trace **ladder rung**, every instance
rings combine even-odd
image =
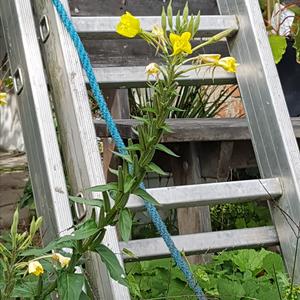
[[[133,67],[98,67],[94,68],[95,73],[97,80],[101,85],[103,87],[118,88],[141,87],[147,87],[147,76],[145,72],[145,66],[135,66]],[[215,69],[212,77],[212,69],[207,67],[203,67],[199,72],[194,71],[190,71],[187,76],[178,80],[181,85],[185,85],[214,84],[232,84],[236,83],[236,78],[235,74],[226,72],[226,71],[220,68]],[[185,69],[192,66],[185,66]]]
[[[116,27],[121,17],[73,17],[72,19],[74,23],[77,30],[81,37],[86,38],[104,39],[119,38],[123,38],[116,33]],[[230,28],[238,30],[238,26],[237,21],[235,16],[201,16],[201,24],[198,33],[198,35],[203,37],[207,36],[211,36],[222,31]],[[146,31],[151,31],[154,25],[161,24],[161,17],[157,16],[144,16],[138,17],[141,22],[141,27]]]
[[[182,207],[190,207],[210,205],[225,203],[239,203],[248,201],[276,199],[282,195],[282,191],[279,179],[276,178],[272,179],[250,180],[241,181],[216,183],[198,184],[192,185],[157,188],[152,188],[147,190],[160,204],[162,208],[168,209]],[[142,199],[136,196],[131,196],[127,207],[133,210],[140,210],[144,209],[144,203]]]
[[[261,227],[241,229],[200,233],[187,235],[173,236],[172,238],[178,249],[184,251],[187,255],[221,251],[224,249],[228,250],[233,249],[254,247],[258,246],[263,247],[278,245],[278,239],[276,231],[273,226],[264,226],[266,227]],[[152,238],[150,239],[145,239],[129,241],[128,243],[120,242],[120,248],[123,249],[125,248],[131,251],[140,260],[153,258],[166,257],[170,255],[167,247],[162,238]],[[129,257],[125,256],[124,259],[130,259]]]

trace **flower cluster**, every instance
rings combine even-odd
[[[198,69],[202,66],[206,66],[214,68],[219,67],[223,68],[226,71],[236,73],[238,65],[234,57],[225,57],[221,58],[221,55],[217,54],[201,55],[197,55],[189,59],[185,59],[187,56],[192,54],[202,47],[217,42],[232,32],[229,30],[220,33],[214,36],[206,42],[193,48],[191,42],[198,28],[194,24],[199,24],[198,19],[194,20],[192,16],[189,24],[187,20],[183,20],[188,26],[182,26],[177,24],[175,29],[172,28],[172,22],[169,17],[170,34],[168,34],[166,29],[164,12],[163,10],[162,21],[162,26],[156,25],[152,28],[152,32],[146,32],[141,27],[140,20],[133,16],[131,13],[127,12],[121,17],[116,29],[117,33],[128,38],[132,38],[139,36],[158,49],[165,55],[174,56],[181,56],[183,59],[179,65],[183,65],[191,61],[194,65],[194,69]],[[157,79],[160,71],[159,65],[152,63],[146,67],[146,72],[148,76],[154,75]]]

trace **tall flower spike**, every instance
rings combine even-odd
[[[137,34],[141,32],[140,22],[138,19],[128,12],[126,12],[123,16],[122,14],[120,21],[117,26],[116,31],[121,35],[126,37],[131,38],[135,37]]]
[[[172,33],[170,33],[170,41],[172,45],[173,49],[173,55],[176,55],[182,53],[190,54],[194,51],[192,51],[192,47],[190,41],[191,37],[191,33],[189,32],[185,32],[181,35],[179,35]]]
[[[34,274],[32,275],[38,276],[42,275],[44,272],[43,266],[42,266],[40,262],[36,261],[30,261],[28,265],[28,270],[29,274]]]

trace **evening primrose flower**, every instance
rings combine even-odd
[[[235,73],[237,69],[238,64],[237,63],[235,58],[233,57],[224,57],[219,60],[218,65],[228,72],[230,72]]]
[[[200,55],[197,60],[199,64],[212,64],[213,67],[221,67],[228,72],[230,72],[235,73],[238,65],[235,58],[233,57],[227,57],[221,58],[221,55],[219,54],[203,54],[205,55]]]
[[[173,55],[176,55],[182,53],[191,54],[192,52],[192,47],[190,41],[191,37],[191,33],[189,32],[185,32],[181,35],[179,35],[172,33],[170,33],[170,41],[172,45],[173,49]]]
[[[117,33],[121,35],[126,37],[131,38],[135,37],[137,34],[141,32],[140,22],[138,19],[128,12],[125,13],[125,14],[121,16],[120,22],[118,24],[116,29]]]
[[[152,76],[156,76],[157,77],[160,71],[159,66],[155,63],[151,63],[147,66],[146,67],[146,72],[148,76],[148,77],[152,75]]]
[[[7,97],[7,93],[1,92],[0,95],[0,106],[4,106],[7,105],[7,99],[6,101]]]
[[[41,262],[35,261],[30,261],[28,265],[28,270],[29,274],[34,274],[35,276],[39,276],[43,274],[44,272],[43,266],[39,263]]]
[[[52,259],[59,262],[62,268],[67,267],[68,267],[69,264],[71,259],[69,257],[65,257],[62,255],[58,253],[54,253],[52,256]]]

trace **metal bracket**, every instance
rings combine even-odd
[[[22,92],[24,85],[23,77],[22,72],[22,71],[21,67],[18,67],[15,71],[12,76],[13,78],[14,89],[16,94],[18,95]]]
[[[44,44],[46,42],[49,37],[50,33],[50,30],[48,18],[46,15],[43,15],[40,20],[39,24],[39,28],[41,40]]]

